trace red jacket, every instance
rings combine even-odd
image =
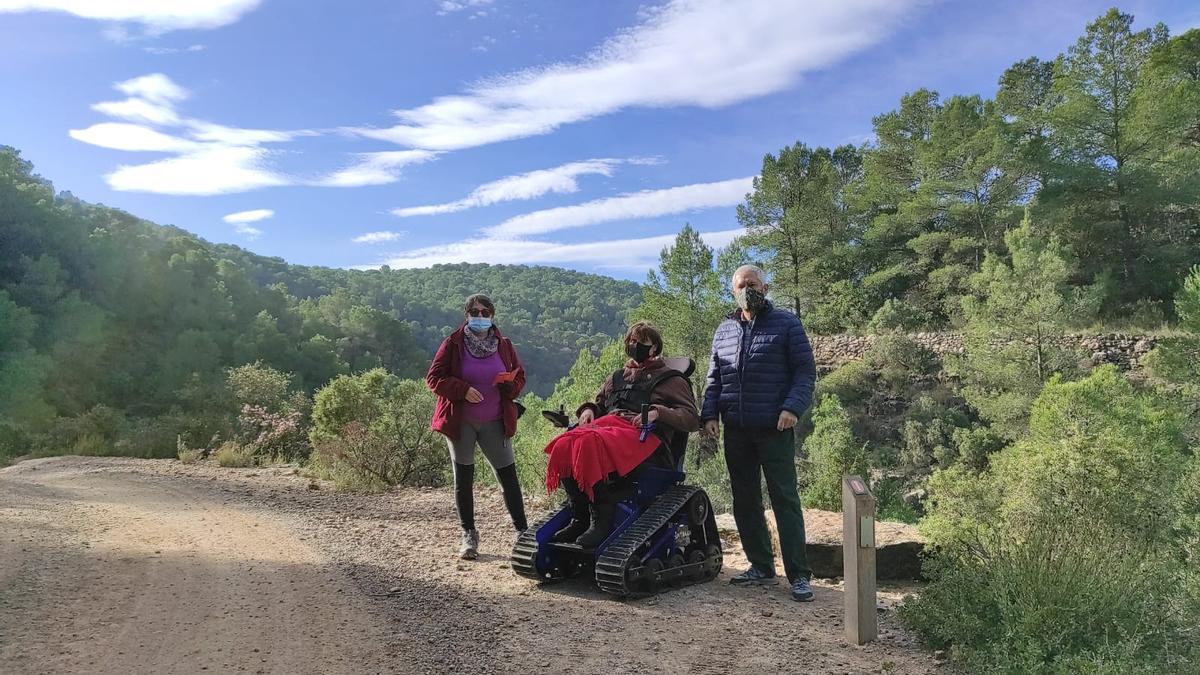
[[[432,424],[434,430],[452,439],[457,439],[467,409],[466,394],[470,387],[462,377],[465,325],[458,329],[443,341],[434,357],[426,377],[427,386],[436,394],[437,398]],[[498,352],[506,369],[515,373],[515,378],[509,387],[501,388],[501,411],[505,435],[510,438],[515,435],[517,424],[517,410],[513,401],[520,396],[526,380],[524,369],[510,340],[494,328],[499,339]]]

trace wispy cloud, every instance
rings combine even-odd
[[[880,40],[917,0],[826,0],[819,2],[784,2],[760,0],[733,3],[722,0],[673,0],[664,7],[643,13],[642,23],[611,38],[583,60],[522,71],[478,83],[460,95],[440,97],[421,107],[394,111],[401,123],[388,128],[359,128],[354,132],[414,148],[452,150],[547,133],[559,127],[631,107],[698,106],[716,108],[781,90],[795,83],[803,73],[824,68]],[[443,3],[443,13],[465,8],[469,3],[461,0]]]
[[[99,113],[125,121],[99,123],[86,128],[68,131],[71,138],[96,146],[132,152],[167,152],[176,157],[139,165],[124,165],[105,177],[110,186],[118,190],[184,195],[206,195],[246,191],[270,186],[307,185],[326,187],[352,187],[387,184],[399,180],[401,167],[434,159],[440,153],[427,150],[397,150],[354,154],[350,166],[315,179],[286,175],[269,167],[271,153],[262,145],[288,142],[300,137],[321,135],[320,131],[240,128],[182,116],[177,105],[189,98],[190,92],[159,72],[114,84],[114,88],[129,96],[125,100],[96,103],[91,107]],[[170,129],[168,133],[152,127]]]
[[[437,15],[446,15],[477,7],[483,7],[492,4],[493,0],[441,0],[438,4]]]
[[[674,242],[675,234],[650,237],[565,244],[543,241],[480,238],[457,243],[421,248],[397,253],[381,263],[397,268],[423,268],[445,263],[466,262],[500,264],[548,263],[559,265],[567,263],[587,264],[608,268],[631,269],[636,268],[649,269],[657,263],[660,250]],[[703,240],[712,247],[723,247],[745,231],[738,229],[702,233]]]
[[[485,230],[486,235],[495,238],[509,238],[541,234],[571,228],[637,218],[648,218],[702,209],[734,205],[740,203],[752,187],[752,176],[718,182],[695,184],[656,190],[651,190],[591,201],[576,205],[542,210],[516,216]]]
[[[211,195],[240,192],[266,187],[287,185],[293,182],[290,178],[271,169],[267,164],[268,152],[261,148],[217,145],[213,144],[175,157],[140,165],[122,165],[104,178],[113,190],[147,192],[176,195]]]
[[[213,29],[233,23],[258,6],[262,0],[5,0],[0,0],[0,13],[11,12],[43,11],[62,12],[88,19],[108,21],[138,23],[152,34],[181,29]]]
[[[156,73],[116,83],[113,87],[128,96],[125,100],[97,103],[91,107],[98,112],[123,121],[99,123],[86,128],[68,131],[71,138],[96,146],[132,152],[170,152],[174,157],[143,164],[122,165],[105,177],[114,190],[183,195],[209,195],[251,190],[264,187],[294,184],[296,180],[271,168],[268,163],[270,152],[260,146],[270,143],[279,143],[318,133],[310,130],[276,130],[237,128],[182,116],[176,107],[191,94],[164,74]],[[169,134],[151,127],[170,128]]]
[[[263,234],[263,231],[250,225],[239,223],[234,226],[235,231],[240,234],[251,240],[256,239]]]
[[[388,231],[379,231],[364,234],[353,238],[352,242],[358,244],[372,244],[398,240],[406,235],[406,232]]]
[[[356,161],[350,166],[319,179],[313,184],[328,187],[353,187],[388,184],[398,180],[400,176],[400,169],[406,166],[429,161],[435,158],[439,153],[422,150],[405,150],[355,154]]]
[[[100,123],[84,129],[68,131],[70,137],[84,143],[106,148],[134,152],[188,152],[201,149],[201,144],[189,140],[166,134],[144,126],[122,123]]]
[[[270,209],[256,209],[229,214],[223,217],[223,221],[227,223],[247,223],[260,221],[270,218],[274,216],[274,211]]]
[[[206,45],[200,44],[193,44],[186,47],[181,47],[177,48],[173,47],[149,46],[143,47],[143,51],[157,55],[163,55],[190,52],[198,52],[206,49]]]
[[[579,188],[576,178],[583,175],[596,175],[611,176],[615,166],[624,163],[645,163],[645,159],[640,158],[633,160],[611,159],[593,159],[568,163],[556,167],[509,176],[478,186],[467,197],[447,203],[392,209],[393,214],[402,217],[450,213],[507,201],[534,199],[549,193],[567,194],[577,192]]]

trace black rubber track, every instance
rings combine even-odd
[[[551,511],[538,521],[530,525],[526,531],[517,539],[511,557],[511,567],[519,576],[545,582],[549,577],[541,576],[537,571],[535,562],[538,551],[538,545],[536,539],[537,532],[562,511],[566,508],[565,504],[556,509]]]
[[[638,550],[677,514],[684,508],[693,496],[700,494],[707,498],[701,488],[685,485],[676,485],[666,492],[611,544],[597,560],[595,566],[595,576],[598,586],[607,593],[622,597],[642,597],[653,593],[630,588],[628,582],[628,572]],[[707,528],[707,524],[692,524],[695,529]],[[686,580],[682,585],[696,582],[696,580]]]

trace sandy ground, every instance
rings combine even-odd
[[[449,491],[406,489],[383,495],[341,495],[286,468],[232,469],[165,461],[70,457],[27,461],[0,471],[0,673],[405,673],[409,672],[684,673],[924,673],[939,670],[939,664],[897,625],[893,608],[904,589],[884,589],[880,597],[880,641],[861,647],[846,644],[841,633],[842,592],[835,584],[817,584],[815,603],[793,603],[784,584],[764,589],[734,589],[726,581],[746,564],[735,544],[726,553],[726,567],[719,580],[635,601],[612,600],[581,579],[543,587],[515,576],[507,564],[513,536],[497,492],[482,487],[477,495],[478,525],[483,536],[480,559],[469,563],[455,559],[458,530]]]

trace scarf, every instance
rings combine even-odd
[[[465,340],[464,341],[468,351],[474,356],[478,358],[486,358],[497,352],[499,342],[494,329],[489,329],[487,333],[481,337],[469,328],[465,328],[464,331]]]
[[[665,365],[661,357],[657,355],[641,363],[628,359],[624,367],[623,372],[624,377],[627,382],[635,382],[648,377],[653,373]]]

